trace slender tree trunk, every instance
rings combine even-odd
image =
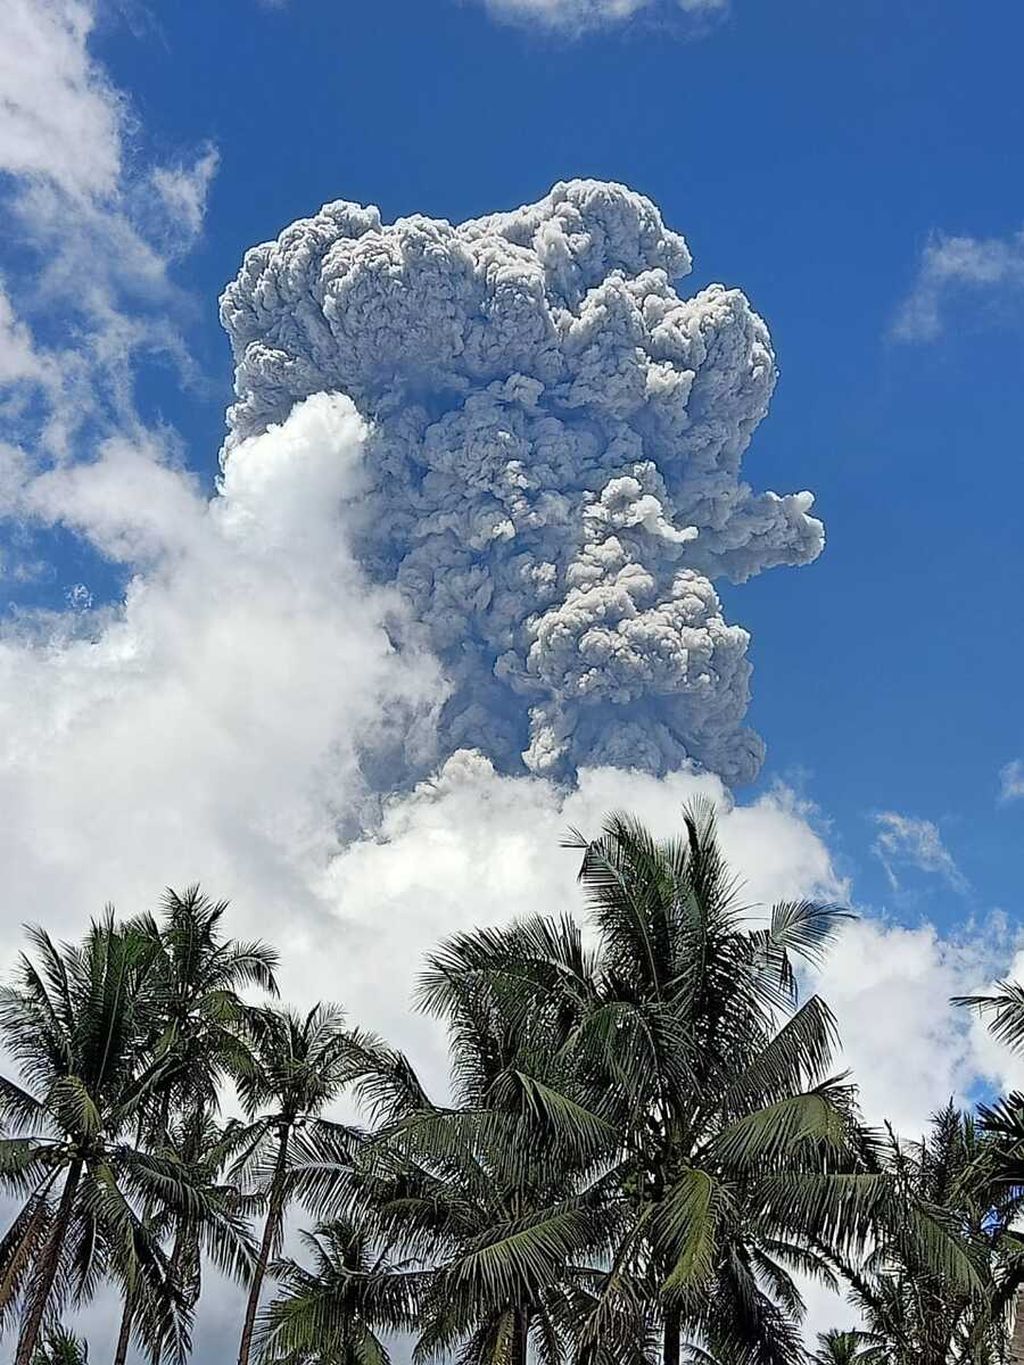
[[[8,1230],[8,1235],[13,1234],[16,1228],[21,1229],[16,1251],[0,1276],[0,1312],[5,1312],[11,1304],[15,1287],[26,1267],[30,1265],[41,1241],[45,1243],[47,1230],[46,1203],[50,1192],[60,1172],[55,1170],[38,1185]]]
[[[82,1161],[73,1161],[69,1168],[55,1218],[34,1278],[35,1282],[28,1312],[20,1331],[14,1365],[31,1365],[55,1279],[65,1238],[71,1217],[74,1199],[82,1172]]]
[[[1008,1359],[1009,1365],[1024,1365],[1024,1291],[1018,1290],[1015,1296],[1014,1323],[1012,1334],[1009,1344],[1009,1352]]]
[[[529,1309],[524,1308],[516,1311],[512,1355],[512,1365],[528,1365],[529,1336],[530,1314]]]
[[[172,1287],[177,1285],[183,1251],[185,1234],[180,1225],[176,1234],[169,1265],[169,1271]],[[152,1355],[152,1365],[161,1365],[163,1354],[164,1345],[163,1341],[158,1341]],[[189,1307],[194,1309],[196,1302],[190,1299]]]
[[[267,1215],[262,1241],[253,1273],[240,1342],[238,1365],[249,1365],[254,1327],[271,1248],[277,1236],[284,1209],[284,1180],[287,1169],[287,1152],[290,1128],[283,1123],[280,1130],[278,1154],[270,1190]]]
[[[134,1314],[134,1304],[130,1294],[126,1294],[122,1314],[120,1328],[113,1360],[113,1365],[125,1365],[129,1351]]]
[[[679,1365],[681,1357],[681,1316],[678,1308],[666,1307],[664,1311],[664,1330],[663,1365]]]

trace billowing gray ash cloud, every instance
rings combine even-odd
[[[807,563],[821,551],[824,535],[809,493],[756,493],[741,478],[741,459],[770,399],[777,373],[767,329],[741,292],[715,285],[682,299],[672,285],[691,268],[688,248],[649,200],[618,185],[578,180],[558,185],[539,203],[455,226],[415,215],[385,226],[377,210],[337,201],[250,252],[221,302],[238,367],[225,459],[239,441],[285,419],[296,400],[322,390],[347,393],[372,427],[366,451],[371,483],[358,533],[358,551],[373,578],[397,584],[451,677],[452,691],[442,719],[441,748],[478,747],[504,768],[564,778],[581,765],[608,764],[662,773],[692,760],[735,784],[755,777],[764,751],[759,737],[742,724],[749,701],[748,634],[724,619],[714,580],[739,582],[774,565]]]

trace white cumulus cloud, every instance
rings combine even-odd
[[[1014,953],[1013,940],[1002,917],[994,916],[987,922],[945,936],[928,922],[912,928],[865,917],[846,927],[839,945],[823,969],[815,985],[837,1014],[843,1041],[842,1063],[849,1067],[860,1088],[863,1109],[872,1122],[889,1119],[900,1133],[919,1137],[932,1113],[951,1098],[965,1104],[977,1090],[980,1075],[992,1075],[1009,1064],[1003,1050],[991,1045],[966,1011],[950,1006],[951,996],[969,993],[1002,971]]]
[[[337,850],[342,816],[355,817],[366,790],[359,759],[392,744],[395,734],[414,744],[416,717],[435,706],[442,690],[434,662],[402,637],[408,622],[395,593],[368,585],[346,546],[341,522],[344,502],[359,495],[364,427],[346,399],[314,397],[279,428],[239,446],[212,503],[154,450],[111,440],[94,463],[44,473],[23,486],[19,515],[71,528],[134,574],[123,606],[8,625],[0,644],[0,712],[4,717],[1,843],[8,866],[24,868],[25,879],[12,894],[20,916],[69,930],[106,898],[102,883],[125,905],[153,896],[154,885],[198,879],[246,890],[252,912],[273,917],[289,909],[309,865]]]

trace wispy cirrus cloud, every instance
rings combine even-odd
[[[729,9],[729,0],[482,0],[495,17],[565,33],[579,33],[626,22],[644,14],[681,15],[693,21],[707,21],[722,17]]]
[[[891,811],[876,813],[874,820],[878,831],[872,847],[875,854],[883,864],[892,887],[897,890],[901,884],[896,871],[901,867],[908,867],[940,877],[957,890],[966,890],[968,884],[943,840],[937,825],[932,821]]]
[[[1024,288],[1024,230],[1008,236],[984,238],[967,235],[934,234],[924,248],[914,284],[898,309],[891,331],[896,341],[925,342],[934,340],[944,331],[946,310],[959,298],[984,296],[1000,290]]]
[[[207,194],[217,166],[217,150],[207,145],[169,165],[129,163],[125,153],[130,103],[93,56],[90,46],[97,10],[94,0],[7,0],[0,8],[0,201],[8,227],[0,258],[0,408],[6,418],[5,434],[35,462],[78,458],[87,447],[76,447],[76,438],[93,424],[95,436],[137,427],[133,395],[136,364],[141,356],[163,353],[179,366],[187,366],[187,350],[175,320],[182,297],[170,274],[173,262],[191,246],[202,227]]]
[[[94,21],[93,6],[84,0],[7,0],[0,10],[0,167],[9,175],[49,181],[71,199],[82,200],[114,193],[120,173],[123,101],[101,68],[89,57],[88,42]]]
[[[1024,795],[1024,760],[1018,758],[1010,761],[1002,767],[999,774],[1000,786],[1000,800],[1005,803],[1021,799]]]

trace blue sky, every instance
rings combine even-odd
[[[733,614],[754,632],[754,722],[770,744],[765,778],[795,780],[837,822],[836,850],[872,901],[893,901],[881,867],[869,857],[873,811],[892,808],[937,821],[973,889],[965,899],[936,882],[927,909],[941,919],[963,915],[967,904],[1015,906],[1020,806],[998,804],[998,770],[1024,746],[1019,717],[1021,537],[1022,291],[1011,286],[949,292],[938,337],[901,342],[891,332],[934,232],[1008,239],[1021,224],[1023,94],[1017,64],[1024,18],[1015,4],[759,2],[736,0],[730,13],[700,29],[661,10],[575,37],[498,21],[479,4],[431,0],[364,6],[302,0],[271,8],[246,0],[222,0],[215,8],[189,1],[103,20],[93,48],[132,104],[138,156],[175,156],[210,139],[221,153],[202,240],[177,273],[195,311],[187,330],[203,379],[184,393],[164,372],[143,382],[145,405],[174,422],[204,479],[211,476],[231,369],[214,302],[245,248],[334,197],[378,203],[387,219],[413,210],[456,220],[539,197],[555,180],[578,174],[622,180],[652,197],[695,254],[694,284],[716,279],[741,286],[771,325],[782,374],[770,417],[758,431],[746,468],[759,486],[813,488],[829,534],[827,552],[811,570],[769,573],[736,593]]]
[[[821,977],[869,1115],[913,1133],[944,1098],[1024,1083],[1024,1071],[946,1002],[1024,966],[1018,887],[1024,760],[1020,704],[1024,303],[1024,10],[1010,0],[855,0],[382,0],[217,1],[4,0],[0,23],[0,603],[0,853],[10,911],[0,919],[0,965],[10,961],[26,919],[72,935],[107,899],[132,910],[193,879],[232,901],[235,931],[280,943],[289,999],[344,998],[356,1018],[408,1048],[434,1081],[444,1072],[440,1040],[407,1007],[421,955],[453,929],[574,902],[573,868],[556,843],[566,825],[592,829],[609,806],[626,805],[663,831],[695,793],[718,800],[727,851],[759,900],[804,895],[846,899],[859,911]],[[387,786],[389,747],[429,750],[448,679],[428,647],[392,648],[395,600],[363,574],[355,549],[366,434],[346,401],[319,396],[230,458],[223,486],[215,484],[233,373],[216,301],[247,250],[333,198],[379,204],[385,221],[417,212],[453,222],[535,201],[571,176],[621,181],[650,198],[694,252],[684,296],[715,280],[740,287],[770,325],[782,378],[743,465],[754,489],[813,490],[828,542],[817,562],[720,586],[728,617],[752,631],[753,724],[769,745],[759,784],[731,795],[714,775],[583,769],[576,791],[459,753],[413,791]],[[236,1303],[224,1295],[201,1332],[195,1365],[222,1360],[236,1329]],[[814,1326],[837,1321],[835,1304],[817,1304]],[[556,13],[596,16],[606,22],[553,24]],[[92,1320],[109,1336],[109,1299]]]
[[[495,12],[482,0],[185,0],[172,6],[16,0],[22,67],[68,120],[30,166],[13,138],[1,147],[12,230],[0,245],[0,267],[38,353],[76,376],[71,403],[86,413],[63,450],[42,454],[25,442],[28,466],[92,469],[99,440],[118,434],[160,466],[190,471],[206,497],[212,492],[232,370],[216,299],[248,248],[335,197],[379,204],[385,218],[419,212],[456,221],[537,198],[571,176],[617,179],[652,197],[696,259],[685,293],[717,279],[742,288],[769,323],[782,373],[769,416],[756,433],[744,470],[757,488],[812,488],[829,536],[816,564],[722,587],[729,618],[751,629],[755,692],[750,717],[770,753],[759,784],[745,802],[782,784],[825,839],[838,882],[862,908],[897,925],[935,925],[952,942],[998,907],[1015,917],[1022,802],[1000,799],[1000,771],[1023,753],[1018,676],[1023,655],[1019,589],[1024,553],[1018,531],[1024,386],[1023,97],[1017,67],[1024,17],[1014,4],[734,2],[682,15],[669,0],[650,0],[621,21],[572,30]],[[5,590],[12,639],[39,641],[38,610],[68,608],[67,591],[85,584],[96,612],[118,604],[149,552],[110,552],[111,535],[77,509],[41,515],[39,500],[6,520]],[[44,404],[13,387],[3,412],[14,442]],[[155,178],[169,167],[193,208],[172,224]],[[83,760],[53,752],[58,782],[95,783]],[[123,780],[133,808],[161,767]],[[66,52],[24,37],[36,22]],[[126,888],[153,876],[158,846]],[[94,338],[103,335],[113,349],[106,370]],[[53,204],[39,206],[40,187],[58,186]],[[82,300],[94,287],[100,302],[88,317]]]

